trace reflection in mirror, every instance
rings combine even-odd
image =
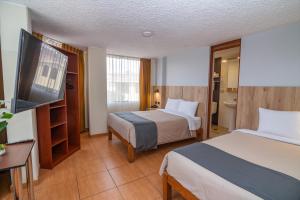
[[[235,129],[236,110],[237,100],[238,79],[239,75],[239,71],[240,47],[233,48],[217,51],[213,54],[213,66],[212,89],[211,116],[211,131],[210,137],[214,137],[222,135],[227,133]]]

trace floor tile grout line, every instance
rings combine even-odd
[[[161,191],[159,191],[149,179],[148,177],[150,176],[150,175],[146,177],[148,182],[156,189],[159,193],[160,194],[162,195]],[[162,183],[161,186],[162,187],[163,187]],[[152,175],[155,173],[151,174]],[[161,178],[162,178],[162,177],[161,176]]]
[[[109,170],[108,171],[108,172],[114,183],[122,199],[125,199],[122,194],[120,190],[119,189],[119,188],[112,176]]]
[[[111,168],[108,168],[108,167],[104,160],[106,160],[104,158],[99,155],[99,158],[103,161],[106,168],[108,170],[114,169],[119,167],[124,166],[122,165]],[[92,144],[93,149],[94,147],[95,152],[97,152],[96,147],[95,149],[94,144]],[[120,156],[121,158],[122,155],[118,153],[117,154],[116,152],[116,156]],[[128,163],[124,163],[124,165],[127,164]],[[115,153],[111,153],[114,154],[115,154]],[[107,157],[109,157],[108,155]]]
[[[124,186],[132,183],[140,180],[145,178],[147,177],[141,177],[139,178],[134,180],[126,183],[126,184],[119,185],[119,187],[117,184],[117,188],[121,195],[124,200],[125,198],[124,196],[123,198],[123,194],[120,190],[120,187],[123,187]]]
[[[133,180],[129,181],[125,183],[123,183],[119,185],[116,184],[117,187],[119,187],[123,186],[127,184],[129,184],[136,181],[140,179],[146,178],[146,176],[144,175],[141,177],[139,177]]]
[[[105,169],[105,170],[92,173],[91,173],[85,176],[90,176],[94,174],[108,172],[108,173],[110,176],[114,184],[114,187],[112,188],[107,189],[100,192],[98,192],[94,194],[89,195],[83,198],[80,197],[79,187],[78,184],[79,184],[78,182],[78,178],[81,178],[77,176],[79,175],[76,174],[77,185],[78,189],[79,200],[88,199],[86,198],[92,197],[96,195],[101,194],[101,193],[106,192],[115,188],[116,188],[116,185],[114,181],[109,173],[109,171],[106,166],[104,161],[103,160],[100,156],[98,157],[98,155],[96,159],[102,160],[100,161],[103,162]],[[92,143],[91,146],[91,147],[96,154],[96,150],[97,151],[93,145]]]
[[[53,185],[62,184],[70,181],[70,179],[74,183],[74,190],[73,191],[77,192],[76,198],[82,199],[83,200],[100,194],[106,192],[110,190],[116,190],[119,194],[122,199],[126,198],[120,189],[125,186],[143,179],[150,187],[154,187],[154,190],[158,192],[158,193],[161,198],[161,193],[156,183],[156,177],[152,180],[151,176],[158,172],[151,170],[154,169],[143,165],[134,165],[141,173],[141,175],[127,182],[117,185],[116,181],[113,177],[111,172],[116,169],[121,168],[126,166],[130,166],[126,159],[124,160],[124,152],[118,142],[111,142],[107,146],[107,138],[95,139],[88,138],[84,137],[82,144],[82,148],[77,155],[70,159],[70,163],[67,162],[63,167],[62,175],[65,176],[65,168],[68,172],[69,166],[75,169],[72,173],[71,178],[67,172],[67,178],[62,177],[63,181],[59,178],[57,183],[52,183],[57,181],[54,179],[57,175],[60,176],[60,169],[53,173],[49,171],[50,176],[47,175],[45,180],[47,181],[45,185],[38,185],[35,187],[35,191],[38,191]],[[104,190],[87,196],[83,198],[80,196],[79,183],[80,178],[90,176],[94,174],[101,173],[106,173],[107,171],[113,183],[113,187]],[[99,159],[99,162],[102,162],[101,170],[95,169],[97,170],[91,170],[89,174],[76,173],[77,170],[73,166],[75,162],[79,162],[87,160],[92,160],[94,159]],[[170,151],[178,145],[168,148],[163,148],[155,150],[155,152],[143,153],[141,154],[140,159],[147,158],[153,158],[155,162],[160,160]],[[106,160],[111,156],[117,156],[121,158],[121,165],[117,165],[109,169],[109,165]],[[103,151],[99,153],[100,149],[103,148]],[[153,166],[155,167],[157,163]],[[103,147],[101,146],[103,143]]]
[[[151,186],[152,184],[152,187],[160,194],[161,198],[163,194],[158,190],[148,178],[146,178],[148,183],[150,183]],[[161,186],[162,188],[162,185]]]
[[[103,173],[107,172],[111,178],[113,182],[114,186],[114,187],[106,189],[100,192],[94,193],[96,194],[88,195],[89,196],[82,198],[78,198],[81,200],[82,199],[88,198],[89,197],[94,196],[101,193],[105,192],[109,190],[111,190],[117,186],[110,174],[108,170],[107,169],[104,171],[100,171],[92,173],[86,176],[91,176],[95,174]],[[77,176],[76,174],[76,178],[80,178],[82,177],[77,177]],[[78,187],[78,192],[79,190],[79,185]],[[80,197],[80,191],[79,193],[79,197]]]
[[[75,175],[76,177],[76,181],[77,185],[76,183],[77,188],[78,198],[80,200],[81,198],[80,197],[79,184],[77,175]]]
[[[88,198],[93,197],[100,194],[111,190],[116,189],[116,185],[115,187],[106,189],[100,192],[95,192],[97,193],[92,194],[80,199],[81,200],[87,199]]]
[[[120,186],[121,187],[122,187],[126,185],[130,184],[134,182],[136,182],[140,180],[144,179],[157,191],[160,195],[160,197],[162,197],[162,193],[151,183],[152,182],[148,180],[150,179],[146,178],[149,176],[143,176],[145,177],[141,177],[135,180],[129,182],[125,184],[120,185],[118,186],[117,184],[118,191]],[[122,192],[120,190],[120,192],[122,196]]]

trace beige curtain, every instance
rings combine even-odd
[[[144,111],[145,110],[152,105],[150,105],[151,103],[151,61],[152,60],[148,59],[141,58],[140,61],[140,110]]]

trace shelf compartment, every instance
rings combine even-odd
[[[65,158],[68,154],[67,143],[67,141],[65,141],[57,145],[52,148],[52,161],[54,165],[55,165],[65,159]]]
[[[51,128],[52,128],[65,124],[67,120],[66,119],[66,107],[59,107],[55,109],[51,109],[50,112],[50,124]]]
[[[50,104],[50,109],[57,108],[61,107],[66,106],[66,102],[64,98],[63,100],[53,103]]]
[[[61,143],[66,141],[68,139],[66,138],[56,138],[56,139],[52,141],[52,147],[56,147],[55,146],[60,144]]]
[[[66,124],[64,124],[60,126],[56,126],[56,127],[51,129],[51,139],[52,147],[53,147],[61,143],[66,141],[67,139],[67,137],[66,132],[67,132],[66,128]]]
[[[68,122],[64,121],[61,121],[63,122],[55,122],[51,123],[50,129],[51,128],[52,129],[66,124]]]

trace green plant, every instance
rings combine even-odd
[[[2,133],[5,128],[6,128],[8,124],[7,120],[12,118],[13,116],[13,114],[8,112],[2,112],[0,118],[0,133]]]
[[[8,120],[12,118],[13,116],[13,114],[9,112],[4,108],[3,109],[4,103],[4,101],[0,101],[0,108],[1,106],[0,113],[0,134],[2,134],[6,128],[8,124]],[[5,144],[0,144],[0,150],[6,149],[5,148]]]

